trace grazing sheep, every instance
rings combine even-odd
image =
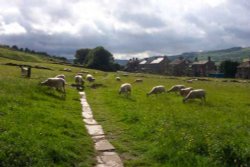
[[[61,78],[65,80],[65,75],[64,74],[60,74],[54,77],[57,78]]]
[[[193,80],[191,79],[186,81],[188,83],[193,83]]]
[[[202,99],[205,103],[205,98],[206,94],[205,90],[201,89],[198,89],[190,91],[188,95],[183,99],[183,103],[185,103],[187,100],[192,99],[197,99],[195,98],[201,99],[202,102]]]
[[[164,92],[166,92],[165,87],[162,85],[157,86],[153,87],[149,93],[147,93],[147,97],[148,96],[152,94],[166,93]]]
[[[187,87],[189,88],[184,88],[180,90],[180,95],[184,97],[186,97],[188,93],[192,90],[194,89],[191,87]]]
[[[136,83],[144,82],[143,81],[143,79],[137,79],[133,82]]]
[[[125,83],[120,86],[119,94],[123,93],[127,95],[131,94],[132,88],[131,84],[127,83]]]
[[[53,87],[57,89],[58,90],[62,89],[60,90],[65,93],[65,80],[61,78],[48,78],[48,79],[42,82],[41,81],[41,85],[44,85],[49,87]]]
[[[78,72],[77,75],[83,76],[83,73],[82,72]]]
[[[77,86],[81,86],[84,85],[84,81],[81,75],[76,75],[75,78],[75,82]]]
[[[95,80],[95,79],[91,74],[87,74],[86,76],[86,80],[88,80],[90,82],[94,82]]]
[[[174,85],[176,86],[172,86],[170,90],[166,91],[169,93],[170,92],[178,92],[182,89],[186,87],[183,85]]]
[[[72,70],[69,68],[64,68],[63,71],[71,72]]]
[[[116,81],[121,81],[121,78],[120,77],[116,77]]]

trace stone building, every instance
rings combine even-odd
[[[198,76],[205,77],[209,76],[210,73],[215,73],[216,71],[216,66],[214,61],[213,60],[212,62],[210,57],[208,57],[208,60],[206,60],[198,61],[197,57],[194,62],[193,62],[191,67],[192,69],[192,75],[194,76]]]
[[[146,58],[140,61],[139,63],[139,67],[140,71],[145,72],[160,74],[165,74],[165,72],[169,63],[169,61],[167,57],[168,56],[156,56],[154,57]]]
[[[237,72],[236,76],[237,78],[250,79],[250,59],[249,59],[247,60],[246,60],[240,64],[237,68]]]
[[[170,63],[169,64],[167,72],[167,74],[177,76],[185,76],[189,75],[189,65],[192,63],[188,60],[184,59],[181,57],[177,59],[176,59]]]

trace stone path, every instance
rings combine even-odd
[[[97,163],[96,167],[123,167],[123,164],[120,157],[119,156],[115,151],[115,149],[113,145],[106,139],[102,126],[98,124],[98,122],[93,118],[93,114],[89,105],[87,102],[85,93],[83,92],[79,92],[80,96],[81,94],[81,100],[83,121],[87,130],[89,134],[92,138],[95,144],[95,149],[97,153]]]

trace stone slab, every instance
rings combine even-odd
[[[92,136],[92,139],[95,141],[93,142],[97,142],[106,138],[105,137],[104,135],[99,135],[101,136]]]
[[[98,123],[92,118],[87,118],[89,119],[84,119],[82,120],[86,123],[84,124],[91,125],[97,125]]]
[[[89,119],[93,118],[93,114],[90,112],[82,112],[82,114],[83,118],[88,119]]]
[[[85,112],[92,112],[91,108],[88,106],[82,106],[82,111]]]
[[[103,126],[97,125],[85,125],[86,129],[87,127],[88,133],[92,136],[99,136],[97,135],[101,136],[99,135],[104,135],[104,133],[102,127]]]
[[[105,140],[101,140],[95,143],[95,149],[98,151],[110,151],[116,149],[114,147],[108,140],[104,139]]]
[[[110,167],[123,167],[122,161],[121,161],[120,157],[116,154],[114,155],[107,155],[101,156],[101,158],[105,165],[109,166]]]

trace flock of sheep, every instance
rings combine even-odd
[[[169,90],[166,91],[165,87],[163,85],[159,85],[154,87],[153,87],[150,92],[149,92],[145,95],[149,96],[153,94],[167,93],[174,92],[178,93],[185,98],[183,98],[183,100],[184,104],[187,100],[192,99],[199,99],[205,103],[206,93],[204,89],[194,89],[191,87],[186,87],[183,85],[176,85],[172,86]],[[41,85],[43,85],[56,88],[57,90],[61,90],[63,93],[67,93],[65,91],[66,80],[65,79],[65,75],[61,74],[51,78],[49,78],[42,82],[41,81]],[[125,83],[121,85],[119,90],[119,94],[126,94],[127,96],[131,94],[132,89],[132,85],[129,83]],[[83,78],[84,73],[77,73],[74,78],[75,80],[75,85],[77,88],[83,86],[85,82]],[[86,76],[86,80],[90,82],[94,82],[96,80],[95,79],[91,74],[87,74]],[[137,79],[132,83],[139,83],[144,81],[141,79]],[[117,82],[118,81],[122,81],[120,77],[116,77]],[[191,83],[190,79],[186,82]]]
[[[56,88],[56,90],[63,91],[61,92],[66,93],[65,88],[66,83],[65,76],[64,74],[59,74],[61,75],[58,75],[52,78],[49,78],[39,84],[46,86],[54,88]],[[75,81],[75,85],[78,89],[78,87],[82,87],[83,86],[85,82],[83,78],[83,73],[76,73],[78,74],[74,77]],[[95,80],[95,79],[91,74],[87,74],[86,76],[86,80],[90,82],[94,82]]]
[[[173,92],[180,93],[180,95],[184,97],[183,99],[183,103],[190,99],[199,99],[204,102],[205,102],[206,97],[206,93],[204,89],[194,89],[191,87],[186,87],[183,85],[176,85],[172,86],[169,90],[166,91],[165,86],[161,85],[159,85],[154,87],[153,87],[150,92],[149,92],[145,95],[149,96],[153,94],[168,93]],[[119,94],[123,94],[130,95],[132,90],[132,85],[129,83],[125,83],[120,86]],[[143,80],[141,79],[137,79],[133,82],[143,82]],[[119,81],[121,80],[120,77],[116,77],[116,80]],[[189,81],[188,81],[189,83],[191,82]]]

